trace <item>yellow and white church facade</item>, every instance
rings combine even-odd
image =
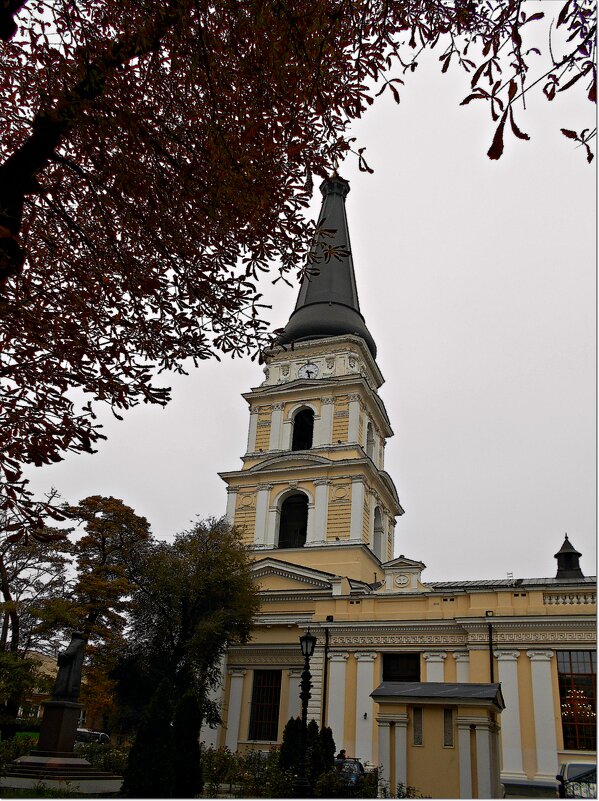
[[[595,761],[595,581],[582,575],[576,550],[567,538],[557,555],[556,577],[426,583],[423,562],[394,554],[396,520],[404,513],[393,480],[385,470],[385,443],[394,433],[378,391],[384,381],[376,362],[376,346],[360,312],[345,207],[349,184],[336,174],[322,183],[323,203],[319,227],[335,232],[325,242],[338,253],[304,277],[295,309],[276,346],[267,353],[264,382],[244,395],[249,407],[249,435],[241,470],[220,473],[227,486],[227,515],[254,554],[253,570],[263,603],[249,644],[229,647],[215,699],[221,707],[222,726],[202,732],[205,744],[233,749],[267,749],[281,742],[285,722],[300,713],[299,682],[303,662],[297,638],[309,627],[318,640],[311,666],[313,686],[308,718],[331,727],[337,747],[371,765],[380,765],[392,791],[400,782],[432,797],[495,797],[501,793],[492,776],[499,774],[510,795],[554,793],[556,773],[562,763]]]

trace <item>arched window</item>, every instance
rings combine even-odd
[[[373,546],[373,550],[376,556],[383,561],[383,549],[384,533],[381,513],[379,507],[376,507],[374,514],[374,527]]]
[[[308,507],[308,500],[307,496],[301,493],[296,493],[287,497],[281,505],[279,531],[278,548],[295,548],[304,546],[306,541],[307,531]]]
[[[293,430],[291,451],[301,450],[306,450],[312,448],[314,421],[314,411],[311,409],[301,409],[295,416],[293,423]]]
[[[374,460],[374,436],[372,423],[368,421],[367,429],[366,446],[366,450],[367,456]]]

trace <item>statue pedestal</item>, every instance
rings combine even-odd
[[[95,769],[88,761],[78,756],[74,750],[75,735],[82,705],[67,701],[52,700],[44,702],[44,714],[37,748],[28,755],[15,760],[6,767],[5,774],[0,780],[0,787],[27,790],[42,785],[57,791],[92,796],[105,796],[118,794],[122,783],[122,777]]]
[[[83,705],[73,702],[53,700],[43,702],[43,719],[37,747],[33,754],[38,751],[45,752],[73,753],[75,739],[78,723]]]

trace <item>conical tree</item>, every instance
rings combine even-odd
[[[297,774],[301,744],[301,736],[302,722],[300,718],[296,717],[289,720],[285,726],[283,734],[282,743],[279,754],[279,763],[282,768]]]
[[[201,713],[195,694],[187,691],[182,697],[176,707],[173,723],[173,736],[176,746],[173,765],[174,773],[173,796],[177,798],[194,798],[201,792],[203,784],[202,780],[199,735],[202,719]]]
[[[174,742],[172,726],[173,710],[173,695],[172,684],[165,678],[159,685],[148,706],[144,711],[139,728],[129,755],[121,792],[122,797],[135,798],[173,798],[174,780]]]
[[[322,755],[324,767],[324,770],[329,770],[334,767],[334,763],[336,748],[331,727],[325,727],[320,730],[319,735],[320,747]]]

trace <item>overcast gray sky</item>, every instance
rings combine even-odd
[[[532,141],[523,143],[506,134],[506,153],[498,163],[485,157],[494,131],[484,106],[458,106],[468,91],[468,77],[458,72],[441,75],[437,54],[431,55],[407,81],[398,107],[385,95],[354,128],[375,174],[361,174],[352,160],[339,167],[351,184],[347,207],[361,308],[378,348],[378,362],[386,381],[381,391],[395,434],[387,446],[386,467],[396,484],[405,513],[396,527],[396,552],[425,562],[424,580],[519,577],[552,576],[565,531],[582,554],[583,573],[595,574],[596,499],[595,350],[596,174],[581,152],[559,132],[560,127],[579,129],[593,125],[593,109],[582,93],[560,95],[553,105],[537,96],[517,119]],[[33,488],[41,493],[54,485],[69,502],[94,494],[117,496],[149,519],[156,537],[170,538],[196,516],[223,515],[227,495],[216,471],[237,469],[247,440],[248,414],[241,393],[262,382],[261,368],[248,360],[204,363],[188,377],[172,379],[174,400],[166,410],[144,406],[130,411],[120,424],[108,412],[103,418],[108,439],[97,454],[69,456],[61,464],[30,470]],[[274,307],[269,316],[274,328],[286,324],[298,291],[265,282],[262,288]],[[321,199],[318,191],[311,212],[316,217]]]

